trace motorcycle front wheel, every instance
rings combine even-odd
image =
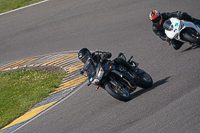
[[[110,83],[107,83],[105,86],[105,90],[113,97],[121,101],[129,101],[131,98],[130,93],[126,90],[127,89],[122,86],[123,85],[119,86],[115,86]]]

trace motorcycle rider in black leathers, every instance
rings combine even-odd
[[[78,53],[78,58],[84,63],[86,62],[88,58],[91,58],[92,59],[95,66],[100,62],[101,62],[103,63],[106,59],[111,58],[112,54],[109,52],[96,51],[92,53],[90,51],[88,48],[82,48]]]
[[[172,44],[173,48],[176,50],[180,49],[180,48],[183,44],[183,42],[178,41],[174,39],[169,39],[166,35],[163,27],[163,23],[170,18],[173,17],[177,18],[181,20],[184,20],[192,22],[197,25],[200,25],[200,20],[197,19],[192,17],[185,12],[178,11],[170,13],[169,12],[163,13],[158,12],[157,10],[152,10],[154,11],[150,12],[149,17],[152,22],[153,22],[152,29],[156,35],[160,37],[163,41],[166,41],[170,44],[168,45]]]
[[[109,52],[96,51],[92,53],[91,53],[89,49],[85,48],[82,48],[78,53],[78,58],[84,63],[90,58],[92,60],[95,67],[96,68],[98,64],[99,63],[101,62],[103,64],[107,62],[107,59],[111,58],[112,54]],[[136,71],[134,67],[127,62],[127,61],[123,59],[118,57],[119,58],[114,59],[113,61],[118,64],[120,64],[124,66],[129,70],[134,71]],[[83,75],[84,71],[82,68],[80,71],[81,75],[82,73]],[[133,78],[128,76],[130,75],[127,74],[125,75],[129,78]],[[130,84],[134,84],[133,82]]]

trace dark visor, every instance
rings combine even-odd
[[[173,26],[171,21],[170,20],[166,20],[163,25],[163,28],[169,31],[173,30]]]

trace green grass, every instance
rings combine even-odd
[[[23,114],[35,105],[40,102],[52,92],[60,85],[63,78],[64,78],[65,74],[64,72],[58,73],[53,73],[35,70],[25,70],[21,71],[11,72],[4,73],[0,75],[0,95],[1,93],[0,100],[0,129],[11,122],[12,121]]]
[[[65,73],[51,73],[40,71],[34,70],[36,71],[30,70],[22,70],[24,71],[11,72],[0,74],[0,125],[0,129],[4,127],[4,126],[8,124],[16,118],[20,116],[26,112],[27,110],[31,108],[36,104],[40,102],[58,87],[62,80],[65,75]],[[0,0],[0,13],[6,12],[15,9],[29,5],[43,0]]]
[[[0,0],[0,13],[6,12],[11,10],[15,9],[28,5],[41,1],[43,0]]]

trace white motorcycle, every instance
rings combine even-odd
[[[196,25],[194,23],[182,20],[180,20],[176,18],[171,18],[167,20],[166,20],[163,25],[163,28],[164,26],[166,36],[171,39],[175,39],[184,43],[187,42],[188,42],[193,45],[196,44],[200,44],[200,28]]]

